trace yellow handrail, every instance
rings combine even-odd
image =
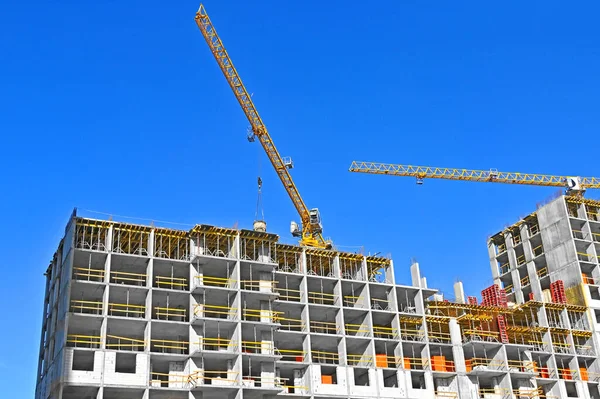
[[[101,345],[102,337],[100,336],[87,335],[73,334],[67,334],[67,344],[76,344],[72,346],[77,347],[77,344],[85,344],[90,346],[88,347],[98,347]]]
[[[71,311],[74,312],[79,309],[79,313],[84,313],[84,310],[94,311],[98,314],[102,312],[103,306],[103,302],[99,301],[74,300],[71,300]]]
[[[108,310],[109,315],[113,315],[115,313],[124,313],[128,316],[130,313],[139,317],[144,317],[146,307],[143,305],[124,304],[118,303],[109,303]]]
[[[155,313],[155,318],[160,319],[160,316],[164,316],[168,320],[172,320],[170,319],[176,317],[179,318],[186,318],[187,310],[185,309],[174,308],[166,307],[162,307],[156,306],[154,307]]]
[[[87,277],[89,281],[89,279],[98,279],[98,281],[104,280],[105,273],[105,269],[97,269],[77,267],[74,267],[74,279],[83,279],[80,277]]]
[[[232,320],[237,318],[237,312],[238,308],[226,306],[201,304],[196,304],[194,307],[194,316],[204,318],[223,318],[218,316],[224,315],[227,316],[226,319],[230,319]]]
[[[188,284],[187,283],[187,278],[183,278],[163,276],[155,276],[155,281],[156,285],[160,288],[169,288],[173,289],[175,287],[182,289],[186,289]]]
[[[128,284],[128,282],[137,283],[141,283],[145,284],[147,275],[145,274],[125,272],[115,271],[110,271],[110,277],[111,281],[116,283],[121,282]]]

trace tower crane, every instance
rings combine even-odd
[[[322,232],[322,226],[320,214],[318,208],[309,209],[305,204],[293,180],[289,171],[293,166],[290,158],[283,158],[279,153],[269,133],[237,71],[233,64],[231,59],[215,29],[202,3],[194,18],[213,55],[250,123],[251,127],[248,137],[249,141],[253,141],[257,137],[262,146],[301,218],[301,227],[292,221],[290,230],[293,236],[300,237],[300,245],[321,248],[331,248],[332,243],[323,239]]]
[[[600,178],[592,177],[563,176],[510,172],[500,172],[495,169],[487,170],[476,170],[406,165],[385,163],[353,161],[349,169],[350,172],[386,175],[415,177],[418,184],[422,184],[425,178],[429,178],[483,182],[559,187],[565,188],[568,195],[582,196],[586,189],[595,189],[600,188]]]

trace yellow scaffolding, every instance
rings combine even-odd
[[[111,223],[106,221],[94,220],[90,219],[78,218],[76,220],[75,243],[76,248],[89,250],[106,251],[106,246],[108,233]]]
[[[338,253],[334,251],[321,249],[311,248],[306,250],[307,273],[310,275],[330,277],[337,277],[333,275],[334,266],[334,261]]]
[[[238,231],[234,229],[222,228],[206,225],[196,225],[190,232],[190,236],[196,243],[200,255],[205,255],[219,257],[234,257],[238,255],[234,253],[235,248],[235,243]]]
[[[131,224],[119,223],[113,223],[112,244],[112,253],[132,254],[144,256],[149,256],[149,248],[150,235],[152,228],[148,226],[143,226]]]
[[[277,264],[277,270],[281,272],[294,273],[303,273],[303,257],[302,248],[296,246],[285,244],[276,243],[274,246],[274,259]]]
[[[80,280],[89,281],[102,282],[104,281],[105,271],[104,269],[83,268],[81,267],[73,267],[73,279]]]
[[[190,240],[187,232],[179,230],[175,230],[163,228],[156,228],[154,232],[154,257],[171,259],[188,261],[191,260],[190,251]]]

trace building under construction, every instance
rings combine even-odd
[[[416,263],[411,266],[412,286],[396,285],[392,259],[278,243],[278,235],[264,232],[198,225],[186,231],[72,216],[47,272],[36,399],[182,399],[303,397],[310,398],[599,398],[600,366],[597,359],[600,315],[599,269],[600,237],[600,202],[562,196],[489,239],[488,245],[495,285],[482,291],[482,297],[465,297],[460,282],[455,285],[455,299],[449,300],[426,284]]]

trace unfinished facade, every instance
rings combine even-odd
[[[447,303],[439,293],[427,287],[416,263],[411,266],[412,286],[396,285],[391,259],[281,244],[275,234],[202,225],[185,231],[78,217],[74,212],[46,274],[47,278],[36,399],[183,399],[300,397],[305,398],[514,398],[573,397],[598,399],[598,379],[596,322],[585,303],[551,303],[543,300],[543,282],[532,300],[520,284],[505,300],[504,274],[494,273],[500,284],[486,291],[482,305],[473,297],[466,298],[457,284],[457,301]],[[491,259],[497,261],[498,236],[490,240]],[[597,260],[594,271],[589,269],[589,278],[598,277]],[[571,280],[563,279],[569,297]],[[515,248],[507,245],[510,258]]]

